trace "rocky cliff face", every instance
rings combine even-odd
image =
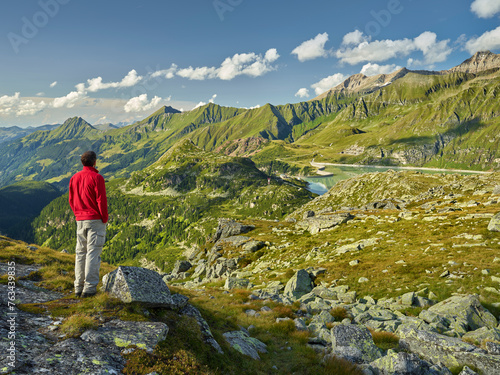
[[[469,73],[473,73],[475,74],[479,72],[491,69],[496,69],[500,68],[500,55],[493,53],[489,51],[480,51],[475,54],[470,58],[466,60],[461,64],[453,68],[443,72],[444,73],[453,73],[458,72]]]

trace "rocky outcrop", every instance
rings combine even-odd
[[[294,276],[288,281],[285,287],[284,294],[285,296],[294,300],[298,299],[304,295],[312,291],[314,285],[312,281],[308,272],[303,269],[296,272]]]
[[[104,324],[95,330],[89,330],[84,332],[79,338],[83,341],[96,344],[101,344],[105,346],[111,346],[115,345],[119,348],[125,348],[130,345],[134,345],[140,348],[151,352],[158,343],[158,342],[166,339],[169,329],[166,324],[158,322],[138,322],[124,321],[116,319]]]
[[[354,218],[354,216],[349,213],[341,213],[337,214],[321,215],[307,217],[300,221],[296,223],[296,228],[306,230],[312,234],[316,234],[322,231],[329,230]]]
[[[476,73],[487,70],[491,69],[500,68],[500,55],[493,53],[489,51],[479,51],[459,65],[455,67],[443,72],[448,73],[462,72],[465,73]]]
[[[231,219],[219,219],[217,228],[212,240],[213,242],[217,242],[220,239],[241,234],[246,233],[255,228],[253,225],[245,225],[237,222]]]
[[[158,273],[150,270],[138,267],[132,267],[120,266],[114,271],[105,275],[102,280],[102,291],[106,292],[126,303],[139,302],[150,306],[159,307],[172,307],[173,305],[171,294],[169,289]]]
[[[482,327],[496,328],[498,323],[494,315],[492,314],[482,306],[477,295],[471,295],[463,296],[457,295],[449,298],[429,308],[427,312],[433,313],[440,317],[445,318],[450,322],[446,324],[461,336],[469,331],[478,329]]]
[[[387,355],[370,363],[371,369],[378,375],[400,375],[404,374],[419,375],[438,375],[448,373],[434,368],[432,364],[419,358],[419,356],[413,353],[399,352],[389,349]]]
[[[259,353],[267,353],[267,346],[262,342],[255,338],[249,336],[249,334],[244,331],[233,331],[222,334],[226,340],[235,350],[256,360],[260,360]]]
[[[499,212],[491,219],[488,226],[488,230],[491,231],[496,232],[500,232],[500,212]]]
[[[369,331],[365,326],[350,324],[341,324],[332,328],[331,333],[331,339],[333,354],[346,358],[355,363],[364,363],[374,361],[382,356],[381,350],[374,344],[373,339]]]
[[[446,336],[430,332],[409,329],[399,331],[400,339],[400,347],[417,354],[423,358],[433,363],[440,363],[449,368],[454,368],[466,366],[477,368],[485,374],[495,374],[500,373],[500,357],[496,355],[491,355],[473,345],[465,343],[459,339]]]

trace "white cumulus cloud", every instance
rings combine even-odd
[[[104,89],[113,88],[122,88],[131,87],[135,85],[141,81],[143,77],[138,75],[135,69],[133,69],[119,82],[113,82],[103,83],[102,77],[98,77],[86,80],[88,85],[86,89],[90,92],[96,92]]]
[[[328,33],[324,32],[326,33],[319,34],[312,39],[306,41],[301,44],[294,49],[291,53],[296,55],[299,61],[303,62],[304,61],[315,59],[321,57],[327,57],[329,53],[324,47],[329,38],[328,37]]]
[[[162,99],[161,97],[155,96],[149,102],[147,94],[142,94],[138,96],[133,98],[132,98],[124,105],[124,109],[126,113],[133,112],[139,112],[148,111],[153,109],[158,106],[163,101],[169,101],[170,97],[166,99]]]
[[[195,68],[191,67],[181,69],[177,71],[177,75],[181,77],[190,79],[191,80],[200,80],[211,79],[216,78],[216,68],[212,67],[199,67]]]
[[[338,49],[335,54],[338,59],[342,62],[354,65],[366,61],[378,62],[385,61],[392,58],[408,56],[411,52],[422,51],[424,59],[422,63],[429,64],[445,61],[453,49],[449,44],[450,40],[437,41],[437,34],[427,31],[422,33],[414,39],[384,40],[368,41],[368,38],[358,31],[346,34],[342,48]],[[360,44],[355,43],[360,41]]]
[[[306,88],[300,88],[295,94],[296,97],[305,98],[310,96],[309,94],[309,90]]]
[[[327,91],[336,86],[345,80],[347,77],[341,73],[337,73],[335,74],[327,77],[314,84],[310,85],[315,91],[316,95],[319,95]]]
[[[19,116],[25,116],[34,115],[40,112],[47,107],[47,103],[45,103],[45,101],[36,102],[30,99],[26,100],[23,100],[18,106],[16,111],[16,115]]]
[[[77,91],[72,91],[66,95],[61,97],[54,98],[52,105],[55,108],[61,108],[63,107],[70,108],[74,107],[76,103],[87,97],[86,94],[85,84],[80,83],[75,86]]]
[[[275,48],[267,50],[264,56],[254,53],[248,53],[236,54],[231,57],[226,57],[219,67],[198,67],[194,68],[191,66],[187,68],[179,69],[176,73],[178,76],[192,80],[201,80],[218,78],[222,80],[231,80],[238,76],[243,75],[254,77],[261,76],[270,71],[276,69],[271,64],[276,61],[280,56]]]
[[[365,36],[362,31],[358,30],[354,31],[346,34],[343,38],[342,44],[346,46],[349,45],[358,45],[361,43],[370,41],[371,38],[369,36]]]
[[[156,71],[152,73],[151,72],[151,77],[154,78],[161,77],[166,79],[170,79],[174,78],[176,72],[178,67],[177,66],[176,64],[172,64],[170,68]]]
[[[366,76],[371,76],[381,74],[386,74],[391,73],[397,70],[401,69],[401,67],[394,64],[386,65],[381,65],[374,63],[368,63],[363,66],[360,72],[360,73],[365,75]]]
[[[13,96],[5,95],[0,97],[0,115],[6,115],[25,116],[34,115],[40,112],[47,107],[47,104],[43,101],[36,102],[31,99],[26,99],[21,97],[19,92],[16,92]]]
[[[465,48],[470,54],[474,54],[475,52],[487,50],[495,50],[500,49],[500,26],[495,29],[484,33],[481,36],[471,39],[466,43]]]
[[[470,7],[471,11],[481,18],[492,18],[495,14],[500,13],[500,0],[474,0]]]

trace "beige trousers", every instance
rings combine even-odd
[[[74,285],[76,293],[82,292],[87,293],[96,293],[99,280],[99,273],[102,249],[105,241],[106,231],[106,225],[100,220],[84,220],[82,221],[77,221],[77,238],[75,268],[75,281]]]

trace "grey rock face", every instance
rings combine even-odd
[[[229,290],[237,288],[241,289],[245,289],[247,288],[249,284],[249,280],[247,279],[242,279],[230,277],[226,279],[226,282],[224,286],[224,289]]]
[[[329,229],[353,219],[355,217],[349,213],[338,213],[340,214],[325,215],[321,215],[309,217],[306,218],[296,224],[297,229],[301,229],[308,230],[312,234],[316,234],[321,231]]]
[[[432,364],[419,358],[416,354],[401,352],[397,353],[393,350],[389,350],[387,355],[370,363],[371,367],[378,369],[378,373],[381,375],[439,375],[442,373],[431,368]]]
[[[477,295],[471,295],[461,296],[453,296],[429,308],[428,311],[434,313],[451,321],[451,326],[457,330],[460,326],[464,329],[456,331],[462,335],[471,330],[475,330],[484,327],[494,328],[498,325],[496,318],[486,309],[481,304]]]
[[[368,329],[363,326],[351,324],[343,324],[332,327],[331,334],[333,353],[338,353],[342,356],[348,355],[349,358],[353,359],[353,362],[359,363],[366,362],[371,362],[381,357],[382,355],[380,349],[374,344],[373,339]]]
[[[265,246],[265,243],[262,241],[252,240],[250,241],[249,241],[242,246],[242,250],[247,253],[251,253],[255,252],[259,250]]]
[[[103,278],[103,283],[102,290],[109,293],[122,301],[126,303],[139,302],[156,307],[172,307],[173,305],[169,289],[158,273],[144,268],[136,267],[130,267],[120,266],[115,270],[107,274]]]
[[[242,224],[230,219],[219,219],[218,223],[218,227],[215,234],[213,238],[213,242],[217,242],[219,239],[237,235],[248,232],[255,227],[251,225],[246,225]]]
[[[246,332],[242,331],[233,331],[222,334],[229,344],[235,349],[241,353],[250,357],[256,360],[260,360],[259,353],[267,353],[267,347],[264,343],[257,339],[249,336]]]
[[[285,287],[284,295],[292,299],[298,299],[304,295],[312,291],[314,286],[311,280],[309,273],[306,270],[302,269],[297,271],[295,275],[288,281]]]
[[[151,351],[159,342],[166,339],[169,329],[166,324],[159,322],[145,322],[123,321],[117,319],[104,324],[96,330],[88,330],[81,335],[81,340],[91,343],[97,344],[101,344],[107,347],[114,345],[119,348],[124,348],[130,345],[136,345],[137,347]]]
[[[100,345],[92,345],[79,339],[69,339],[57,343],[39,356],[34,358],[31,363],[27,363],[15,373],[20,374],[27,374],[44,373],[56,375],[63,375],[79,373],[100,374],[120,374],[125,364],[126,360],[120,355],[120,351],[114,347],[104,347]]]
[[[188,271],[190,268],[191,270],[192,265],[189,261],[183,260],[177,260],[172,271],[173,274],[176,274]]]
[[[476,368],[486,374],[495,374],[500,373],[500,357],[495,355],[490,355],[473,345],[464,342],[457,338],[454,338],[439,334],[411,329],[403,329],[398,332],[400,339],[399,345],[403,349],[411,352],[417,354],[424,359],[433,363],[440,363],[449,368],[455,368],[461,366],[468,366]]]
[[[488,230],[491,231],[496,232],[500,232],[500,213],[497,213],[490,221],[488,226]]]

